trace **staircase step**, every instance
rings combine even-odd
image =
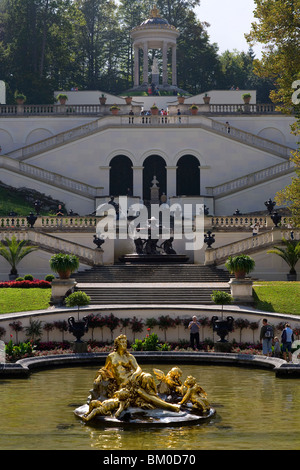
[[[230,293],[229,287],[222,286],[221,289],[210,287],[205,288],[189,287],[180,288],[176,287],[142,287],[138,288],[134,287],[100,287],[100,285],[96,287],[77,287],[76,290],[82,290],[91,297],[91,305],[104,304],[175,304],[212,304],[211,295],[214,290],[221,290]]]
[[[192,265],[136,265],[125,265],[99,266],[77,273],[73,275],[77,282],[87,283],[91,283],[95,282],[100,283],[104,282],[107,283],[123,283],[170,282],[184,282],[188,283],[195,282],[228,282],[230,279],[228,272],[210,266]]]

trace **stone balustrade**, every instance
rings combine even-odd
[[[60,230],[62,229],[79,230],[77,231],[91,229],[96,230],[97,223],[102,219],[102,217],[90,216],[66,216],[62,217],[50,216],[38,216],[33,228],[39,229],[52,230],[50,229]],[[9,216],[7,217],[0,217],[0,231],[3,230],[20,229],[27,230],[30,226],[27,220],[26,216],[17,216],[13,217]]]
[[[83,115],[106,115],[111,114],[110,105],[92,104],[65,105],[57,104],[25,104],[21,105],[13,104],[2,104],[0,107],[0,116],[20,116],[51,115],[66,115],[70,116]],[[239,114],[243,113],[258,114],[279,114],[275,108],[275,104],[251,104],[247,105],[241,104],[212,104],[208,105],[202,104],[197,104],[200,113],[221,114]],[[130,108],[134,110],[135,114],[139,114],[142,105],[137,105],[117,104],[120,109],[120,114],[128,115]],[[179,106],[183,114],[191,114],[190,109],[191,104],[178,104],[169,105],[172,113],[176,113]]]
[[[282,176],[288,173],[292,172],[295,166],[292,161],[286,161],[253,173],[244,176],[214,187],[207,187],[208,194],[216,198],[221,197],[236,191],[236,190],[240,190],[245,189],[254,185],[270,179],[274,177]]]
[[[239,141],[251,146],[265,150],[269,151],[289,160],[291,156],[291,151],[296,150],[286,146],[267,139],[261,137],[234,127],[230,126],[230,133],[229,129],[225,123],[220,122],[213,120],[212,123],[212,129],[218,132],[229,135],[231,138],[235,138]]]
[[[48,234],[40,231],[29,230],[21,231],[15,230],[17,231],[10,231],[5,233],[5,238],[11,240],[14,235],[17,240],[26,240],[31,244],[36,245],[48,252],[53,253],[57,253],[62,252],[68,254],[73,254],[77,256],[82,263],[89,265],[102,264],[102,257],[98,258],[97,254],[101,253],[98,249],[94,249],[57,237]],[[100,258],[100,264],[98,262]]]
[[[229,231],[234,231],[244,229],[249,230],[253,224],[258,223],[261,229],[270,230],[275,226],[270,216],[254,216],[249,215],[245,216],[204,216],[204,226],[206,230],[211,229]],[[35,229],[47,231],[48,230],[75,230],[77,231],[91,229],[96,229],[98,223],[104,216],[78,216],[76,215],[72,216],[68,215],[63,217],[51,216],[38,216],[34,226]],[[0,216],[0,231],[15,229],[21,229],[26,230],[31,226],[27,221],[26,216]],[[282,230],[290,234],[291,219],[287,217],[283,217],[281,221]]]
[[[290,239],[290,230],[284,229],[283,230],[275,229],[260,234],[256,236],[249,237],[217,248],[207,248],[205,252],[205,265],[221,265],[225,263],[229,256],[234,256],[242,253],[245,254],[250,254],[279,243],[283,238]],[[300,240],[300,231],[294,231],[294,237],[296,240]]]

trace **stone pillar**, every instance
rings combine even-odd
[[[74,279],[68,278],[70,279],[53,279],[51,283],[52,295],[51,294],[50,304],[57,306],[63,305],[63,301],[65,296],[67,292],[74,292],[75,287],[77,283]]]
[[[148,85],[149,64],[148,61],[148,44],[146,41],[143,46],[143,58],[144,62],[143,67],[143,83],[144,85]]]
[[[101,173],[100,178],[100,186],[104,187],[103,188],[103,195],[110,195],[109,180],[110,182],[110,172],[109,174],[111,167],[109,166],[100,166]]]
[[[176,46],[175,44],[172,48],[172,84],[173,86],[177,86],[177,53]]]
[[[177,195],[177,166],[166,166],[167,174],[167,196],[169,197],[173,197]]]
[[[163,78],[162,76],[163,85],[167,85],[168,83],[168,61],[167,59],[168,45],[165,41],[163,44]]]
[[[134,46],[134,86],[139,86],[139,46],[135,45]]]
[[[234,299],[234,302],[238,304],[252,304],[254,300],[253,299],[253,291],[252,293],[253,281],[250,279],[234,279],[234,278],[229,281],[229,285],[231,290],[231,294]]]
[[[142,166],[134,166],[132,167],[133,173],[133,190],[132,192],[133,196],[139,196],[142,200],[143,196],[143,171],[144,167]]]

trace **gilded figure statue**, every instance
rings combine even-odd
[[[151,413],[146,420],[159,421],[161,416],[169,416],[166,421],[170,423],[170,415],[180,420],[192,411],[203,418],[214,413],[207,399],[207,395],[202,387],[197,383],[195,378],[189,375],[183,383],[181,379],[182,371],[179,367],[175,366],[166,374],[158,369],[153,369],[154,375],[143,371],[137,362],[136,358],[127,350],[127,339],[126,335],[119,335],[114,342],[114,351],[107,356],[105,365],[97,372],[87,404],[74,412],[85,422],[89,422],[98,416],[121,421],[126,414],[131,417],[143,413]]]

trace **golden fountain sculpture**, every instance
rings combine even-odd
[[[114,351],[107,356],[105,364],[98,372],[96,376],[86,404],[78,408],[73,412],[86,423],[90,422],[94,423],[105,422],[106,426],[110,422],[115,425],[119,420],[120,424],[125,422],[133,424],[180,424],[196,422],[209,418],[215,414],[215,410],[209,404],[206,393],[201,386],[197,384],[196,379],[189,375],[182,384],[181,378],[182,372],[179,367],[173,367],[166,375],[158,369],[152,369],[158,382],[157,386],[153,376],[149,373],[143,372],[133,355],[128,352],[126,335],[119,335],[114,342]]]

